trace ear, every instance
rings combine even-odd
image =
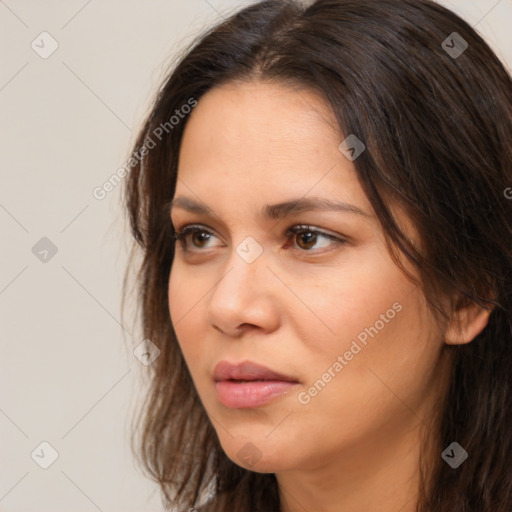
[[[490,313],[492,312],[492,308],[486,309],[463,296],[453,311],[451,319],[444,334],[445,343],[452,345],[464,344],[470,342],[484,330],[488,323]]]

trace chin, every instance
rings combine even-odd
[[[291,445],[288,445],[277,437],[273,441],[264,439],[265,434],[260,434],[253,437],[245,435],[243,439],[227,437],[221,443],[222,448],[228,458],[238,465],[248,470],[260,473],[273,473],[284,470],[289,468],[290,461],[288,456],[295,451]]]

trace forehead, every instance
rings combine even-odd
[[[328,197],[334,200],[358,201],[361,208],[371,209],[358,181],[354,165],[342,155],[338,148],[343,136],[337,127],[335,117],[326,102],[314,91],[261,82],[227,83],[211,90],[200,99],[187,122],[181,143],[176,194],[205,196],[232,201],[237,197],[252,198],[256,204],[276,203],[291,197],[295,198],[310,195]]]
[[[186,126],[182,142],[182,153],[188,149],[188,143],[201,142],[201,147],[194,147],[194,156],[200,156],[205,146],[212,150],[211,145],[216,145],[219,151],[225,147],[233,158],[265,148],[259,157],[268,156],[272,149],[281,149],[270,156],[277,157],[281,154],[291,157],[295,154],[314,151],[337,150],[341,136],[331,109],[321,96],[311,90],[294,88],[280,84],[256,81],[229,83],[214,88],[201,97]]]

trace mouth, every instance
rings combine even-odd
[[[227,361],[222,361],[216,365],[213,374],[214,382],[225,381],[273,381],[294,382],[299,383],[298,379],[280,372],[271,369],[256,363],[248,361],[236,364],[231,363]]]
[[[286,394],[293,388],[301,383],[297,379],[255,363],[247,362],[236,364],[232,364],[226,361],[222,361],[214,369],[214,380],[219,401],[228,408],[252,408],[259,407],[268,403],[279,396]]]
[[[272,382],[272,380],[264,379],[228,379],[223,382],[234,382],[238,383],[249,382]],[[286,381],[281,381],[284,382]]]

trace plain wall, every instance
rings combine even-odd
[[[2,252],[0,271],[0,324],[1,328],[0,391],[0,510],[6,512],[118,512],[162,510],[157,487],[135,468],[129,447],[129,426],[137,401],[143,398],[145,368],[130,351],[141,341],[132,337],[131,322],[121,326],[120,311],[122,280],[130,242],[120,205],[120,185],[100,200],[92,193],[123,165],[140,123],[173,55],[210,23],[234,8],[250,2],[210,0],[107,0],[77,1],[7,0],[0,2],[1,64],[0,68],[1,164],[0,212]],[[453,0],[443,2],[475,26],[512,70],[512,40],[509,25],[512,15],[512,0]],[[39,464],[51,460],[51,449],[40,443],[47,442],[58,452],[58,459],[45,470]],[[45,31],[58,43],[57,51],[43,59],[53,43]]]

